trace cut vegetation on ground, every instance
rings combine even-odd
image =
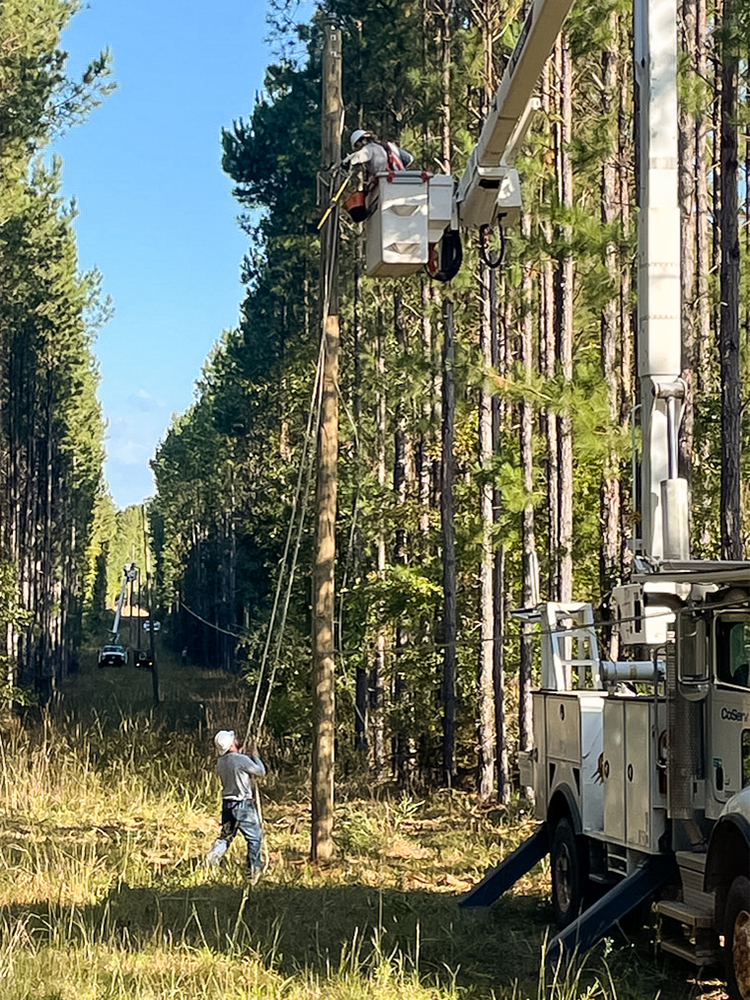
[[[684,965],[654,965],[642,934],[634,948],[621,935],[552,987],[540,974],[540,953],[550,917],[547,871],[539,869],[480,919],[459,912],[458,897],[529,832],[532,820],[516,803],[508,811],[479,811],[469,793],[444,791],[427,794],[370,788],[366,796],[352,777],[339,793],[336,863],[323,871],[310,867],[308,794],[303,762],[273,761],[262,795],[270,867],[257,887],[246,883],[241,846],[236,844],[220,868],[208,871],[202,861],[217,828],[218,801],[208,720],[242,710],[242,691],[234,678],[164,664],[165,719],[193,720],[182,730],[138,710],[150,700],[150,678],[134,670],[100,673],[91,662],[68,685],[51,715],[35,723],[7,725],[3,734],[0,797],[0,996],[33,1000],[99,1000],[113,998],[391,998],[443,1000],[458,997],[517,1000],[547,997],[688,997],[718,988],[690,984]]]

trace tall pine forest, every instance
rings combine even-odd
[[[56,680],[76,666],[85,614],[91,613],[97,558],[107,543],[106,516],[115,512],[102,478],[104,421],[96,393],[98,377],[93,345],[95,334],[108,310],[99,293],[99,275],[79,272],[73,226],[74,209],[61,196],[61,163],[44,155],[49,142],[73,125],[81,123],[109,89],[107,52],[94,58],[79,81],[66,76],[66,55],[59,47],[60,34],[79,4],[69,0],[5,0],[0,5],[0,572],[0,692],[5,708],[34,694],[46,701]]]
[[[336,700],[339,767],[403,781],[472,782],[483,800],[509,798],[516,750],[531,745],[530,693],[538,658],[532,634],[510,612],[540,599],[592,601],[599,613],[604,648],[618,652],[606,628],[611,588],[629,573],[628,539],[639,531],[631,490],[636,396],[634,127],[631,8],[621,0],[576,3],[539,82],[539,109],[519,161],[525,207],[521,222],[481,249],[476,234],[465,234],[463,268],[449,284],[421,275],[375,281],[364,275],[363,230],[342,213],[339,255],[341,332],[336,587]],[[354,128],[366,128],[409,149],[422,169],[460,174],[478,136],[483,116],[524,22],[523,3],[484,0],[324,0],[309,23],[295,25],[293,0],[271,0],[268,23],[273,55],[262,94],[221,135],[223,167],[233,184],[247,241],[239,324],[221,334],[199,377],[194,405],[170,425],[152,463],[157,490],[147,509],[157,600],[171,643],[201,666],[240,673],[254,691],[267,664],[274,681],[264,725],[281,754],[307,751],[313,726],[310,689],[316,382],[321,340],[320,213],[321,103],[324,24],[335,23],[343,38],[344,144]],[[59,171],[39,158],[50,137],[88,113],[107,87],[107,55],[96,58],[80,83],[66,78],[58,34],[76,7],[74,0],[2,0],[0,288],[2,491],[0,495],[3,654],[8,687],[44,690],[71,668],[87,624],[95,629],[142,526],[139,511],[116,512],[102,480],[103,420],[95,394],[94,331],[106,313],[95,276],[78,273],[69,207],[61,200]],[[742,558],[748,551],[747,432],[743,384],[750,327],[750,294],[742,267],[750,242],[746,87],[748,20],[747,0],[685,0],[680,6],[680,200],[682,213],[683,353],[688,399],[679,439],[681,471],[693,483],[692,556]]]
[[[530,698],[537,656],[532,637],[509,613],[538,599],[593,601],[606,627],[610,588],[629,573],[628,539],[639,530],[631,493],[632,415],[636,402],[634,129],[631,7],[617,0],[575,5],[539,83],[540,106],[520,162],[525,206],[521,225],[506,233],[503,265],[495,267],[498,244],[481,254],[475,236],[464,238],[464,267],[448,285],[422,275],[376,281],[364,276],[362,231],[342,213],[340,269],[342,355],[339,379],[340,432],[336,578],[337,722],[339,761],[401,779],[414,775],[450,782],[470,774],[483,798],[510,794],[515,749],[530,745]],[[283,746],[306,745],[310,727],[310,568],[313,555],[310,423],[321,334],[316,190],[321,163],[321,57],[325,19],[340,27],[343,40],[344,142],[352,129],[366,127],[414,152],[416,166],[460,174],[523,22],[523,5],[485,0],[329,0],[294,34],[283,1],[271,5],[276,61],[267,69],[265,93],[223,135],[223,167],[233,180],[248,240],[240,324],[222,335],[204,368],[195,405],[170,427],[153,464],[158,488],[152,511],[165,541],[157,557],[162,597],[179,617],[181,634],[196,660],[242,671],[253,685],[268,655],[277,674],[266,724]],[[750,307],[740,265],[747,251],[749,145],[745,133],[746,6],[739,0],[717,6],[686,0],[680,12],[680,120],[684,357],[689,399],[679,438],[682,471],[693,483],[692,547],[694,557],[740,557],[747,549],[746,455],[742,384]]]

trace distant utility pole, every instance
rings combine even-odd
[[[144,543],[144,555],[146,579],[146,598],[149,614],[149,646],[151,662],[153,708],[159,707],[160,699],[158,665],[156,659],[155,642],[154,592],[151,578],[149,552],[149,541],[146,526],[146,512],[144,503],[141,507],[143,537]]]
[[[317,444],[316,514],[316,545],[313,570],[312,678],[313,724],[311,859],[323,863],[330,861],[333,851],[335,711],[334,628],[335,590],[335,522],[337,499],[338,410],[339,320],[338,269],[339,217],[337,204],[329,215],[321,233],[321,294],[323,305],[324,362],[320,416]],[[341,161],[342,98],[341,93],[341,32],[328,22],[325,27],[322,82],[322,169],[327,183],[321,185],[322,210],[332,197],[335,168]]]

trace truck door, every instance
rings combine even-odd
[[[710,693],[708,706],[709,728],[707,754],[707,816],[715,818],[723,804],[750,781],[750,616],[745,612],[730,612],[716,617],[714,631],[714,685]]]

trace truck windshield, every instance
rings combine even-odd
[[[716,624],[716,674],[718,682],[746,689],[750,688],[750,618],[741,618],[736,615],[719,617]]]

